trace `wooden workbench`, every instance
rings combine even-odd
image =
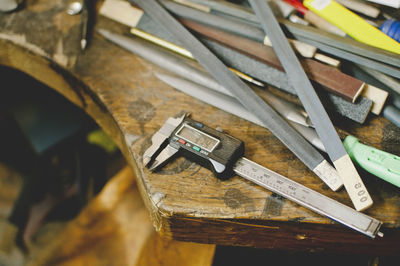
[[[345,191],[332,192],[310,171],[275,137],[267,130],[198,101],[175,90],[157,79],[154,73],[165,71],[110,43],[95,33],[86,52],[81,52],[79,47],[80,17],[67,15],[65,10],[69,0],[36,0],[27,2],[21,10],[7,14],[0,14],[0,64],[20,70],[49,86],[86,111],[112,138],[120,148],[135,173],[141,195],[150,214],[155,227],[161,234],[177,240],[289,250],[379,254],[400,254],[400,192],[398,188],[360,170],[360,172],[375,204],[364,213],[383,221],[384,237],[373,240],[276,195],[239,177],[234,177],[226,181],[218,180],[207,170],[182,158],[177,159],[156,173],[151,173],[142,166],[142,154],[150,144],[150,137],[168,118],[182,111],[192,112],[192,117],[214,127],[220,127],[230,134],[240,138],[245,142],[245,156],[250,159],[277,172],[350,206],[350,201]],[[363,126],[348,121],[334,120],[342,135],[353,134],[364,143],[400,155],[400,130],[384,118],[371,116]],[[129,29],[102,17],[97,17],[96,28],[103,28],[119,33],[128,34]]]

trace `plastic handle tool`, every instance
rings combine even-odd
[[[380,178],[400,188],[400,157],[397,156],[366,145],[359,142],[357,138],[353,136],[347,136],[344,141],[344,146],[350,157],[356,163],[361,167],[370,173],[375,175]]]
[[[384,33],[398,42],[400,42],[400,21],[399,21],[392,19],[388,19],[380,26],[380,30]]]
[[[386,50],[395,53],[400,54],[400,44],[376,28],[367,23],[364,19],[357,15],[338,3],[332,0],[304,0],[303,4],[308,8],[335,25],[342,30],[355,39],[366,44]]]

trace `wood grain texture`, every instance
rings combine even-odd
[[[220,127],[233,136],[239,137],[245,142],[247,158],[350,206],[350,201],[344,191],[333,193],[268,131],[196,100],[177,91],[158,80],[153,73],[164,71],[106,41],[96,34],[84,54],[79,51],[79,19],[65,14],[66,0],[27,1],[24,9],[16,13],[0,14],[0,64],[19,69],[51,87],[82,108],[108,133],[121,149],[136,177],[139,190],[156,229],[163,235],[169,238],[187,241],[291,250],[383,254],[398,254],[400,250],[400,195],[397,188],[366,173],[360,172],[375,202],[366,213],[384,222],[384,238],[372,240],[350,230],[238,177],[223,181],[215,179],[209,171],[182,158],[178,158],[156,173],[151,173],[143,167],[141,157],[150,144],[150,137],[168,118],[183,110],[191,112],[194,119],[202,121],[212,127]],[[385,119],[380,117],[371,117],[363,127],[344,120],[334,121],[342,135],[352,134],[366,144],[400,155],[400,131]],[[95,26],[119,33],[129,34],[129,29],[99,16]]]

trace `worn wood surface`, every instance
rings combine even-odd
[[[400,194],[398,188],[362,171],[361,175],[375,203],[365,213],[383,221],[385,237],[373,240],[312,212],[238,177],[225,181],[218,180],[207,170],[180,157],[156,173],[151,173],[143,167],[141,160],[144,151],[150,144],[150,137],[168,118],[183,110],[192,113],[192,117],[214,127],[220,127],[233,136],[240,137],[245,143],[246,157],[277,172],[350,206],[351,202],[344,191],[333,193],[268,131],[196,100],[179,92],[157,80],[154,74],[161,69],[104,40],[98,34],[94,34],[87,50],[83,54],[79,49],[79,16],[71,17],[64,12],[69,0],[36,0],[26,2],[26,6],[20,11],[7,14],[0,14],[0,64],[19,69],[51,87],[82,108],[115,140],[135,173],[140,192],[156,229],[163,235],[173,239],[198,242],[292,250],[382,254],[400,254]],[[370,117],[364,126],[340,119],[334,120],[342,135],[351,134],[359,138],[363,143],[400,155],[400,130],[382,117]],[[96,27],[127,34],[129,29],[102,17],[96,17]]]

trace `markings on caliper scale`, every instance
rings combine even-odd
[[[281,175],[251,161],[245,158],[240,158],[235,165],[233,170],[238,175],[263,187],[282,196],[322,215],[332,219],[347,226],[368,236],[374,238],[375,235],[384,236],[379,230],[382,223],[376,219],[368,216],[326,196],[304,186]]]
[[[227,134],[208,127],[201,123],[188,118],[186,114],[178,118],[169,118],[161,128],[152,136],[152,144],[145,152],[143,160],[145,165],[152,170],[159,168],[163,165],[172,157],[179,152],[190,159],[212,170],[216,177],[221,179],[225,179],[231,176],[235,173],[240,176],[258,185],[297,203],[317,213],[327,217],[372,238],[377,235],[382,237],[383,235],[379,230],[382,224],[382,222],[372,217],[368,216],[349,207],[320,193],[304,186],[243,157],[244,151],[244,145],[242,141]]]

